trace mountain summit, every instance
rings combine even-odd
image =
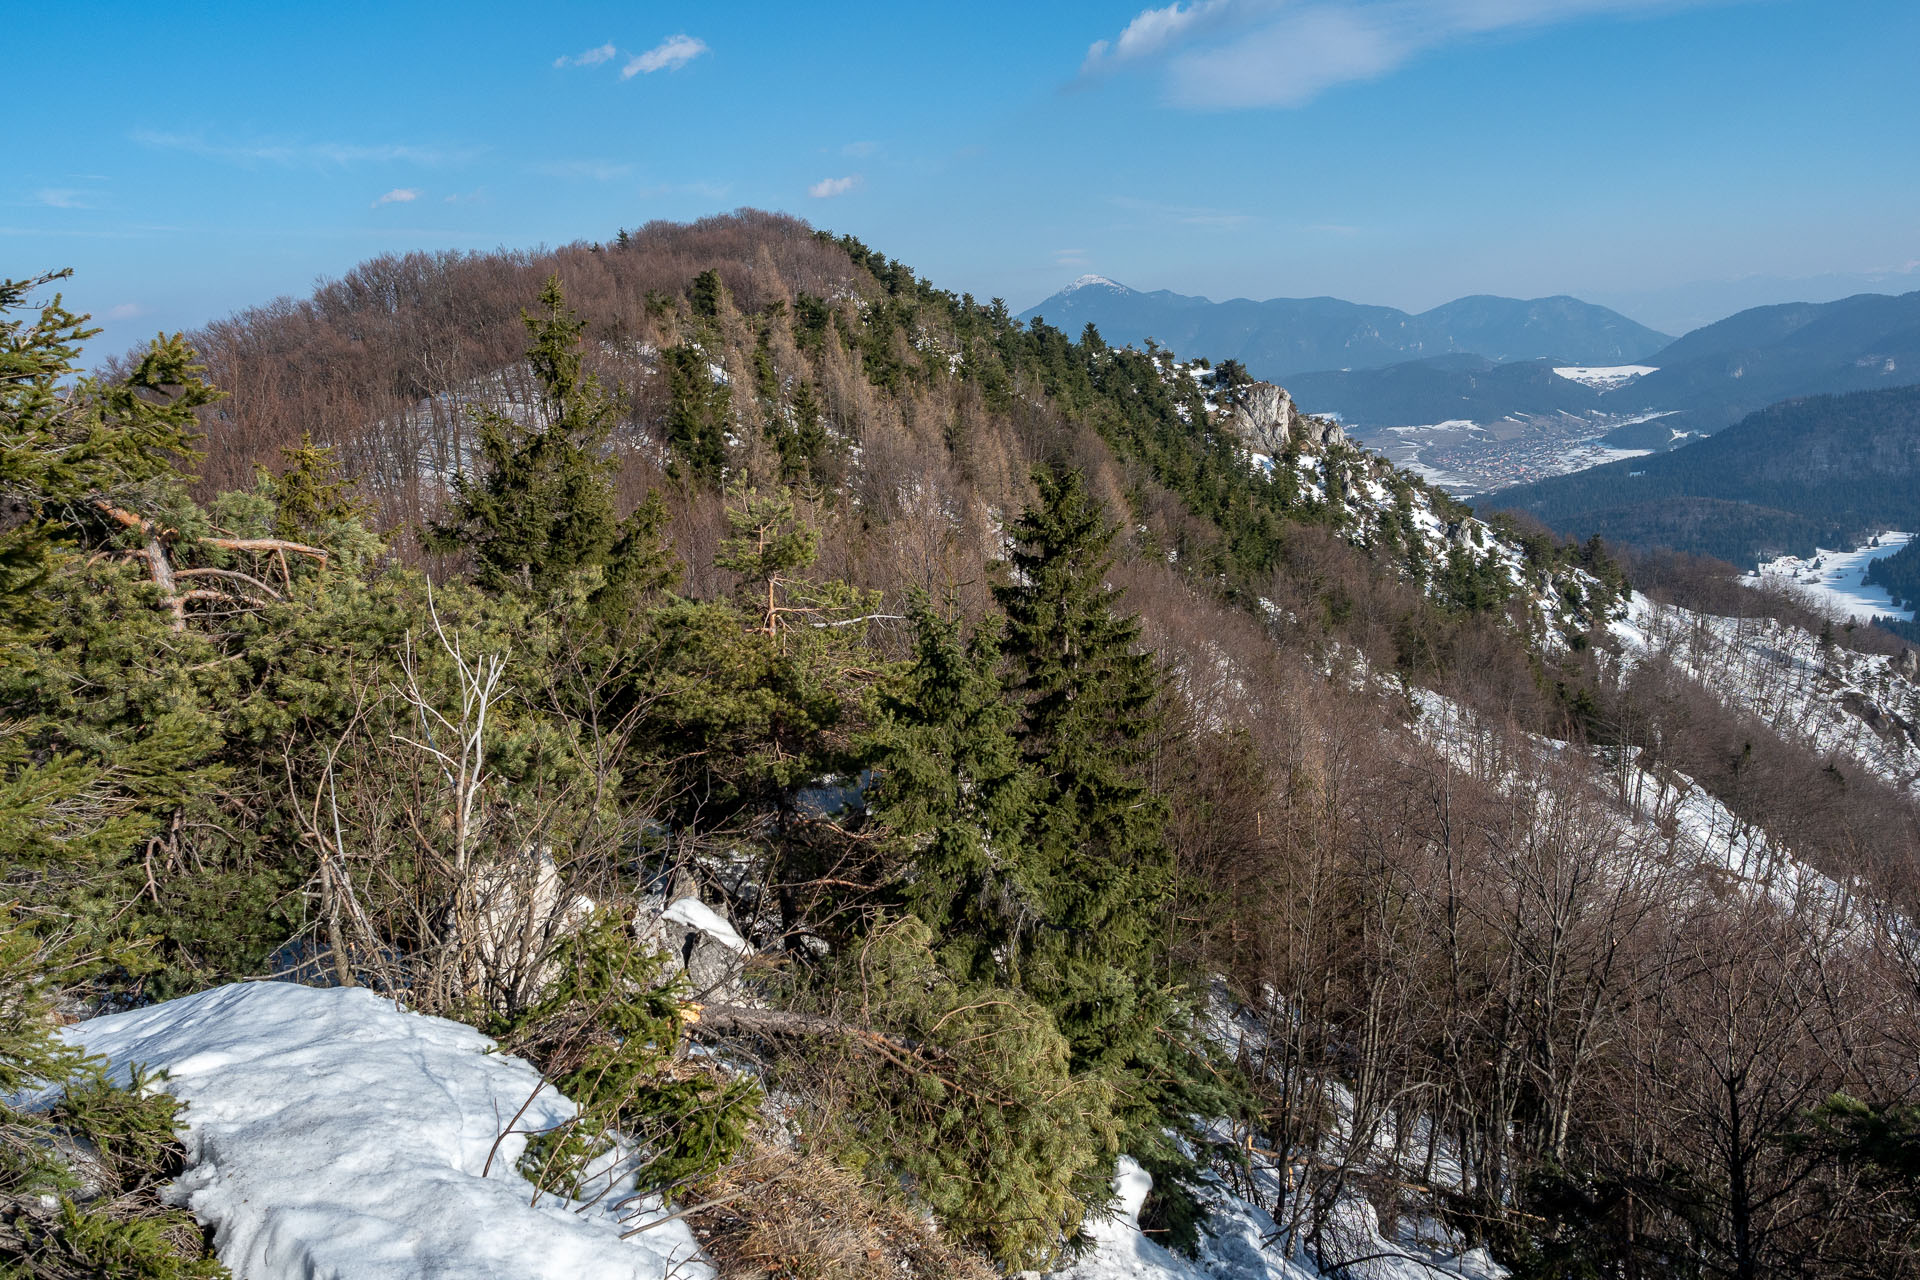
[[[1168,291],[1140,292],[1102,275],[1083,275],[1064,289],[1021,314],[1023,321],[1037,315],[1072,333],[1091,321],[1109,341],[1138,344],[1150,337],[1179,351],[1240,360],[1256,376],[1273,379],[1316,370],[1373,368],[1444,354],[1469,353],[1504,362],[1552,357],[1583,366],[1635,363],[1673,340],[1608,309],[1565,296],[1523,300],[1484,295],[1465,297],[1418,314],[1330,298],[1213,301]]]

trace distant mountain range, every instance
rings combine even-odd
[[[1366,370],[1301,373],[1288,378],[1288,387],[1305,410],[1335,414],[1351,428],[1415,425],[1459,419],[1487,422],[1509,415],[1595,412],[1624,416],[1668,413],[1656,423],[1622,427],[1607,440],[1628,448],[1665,448],[1677,430],[1709,435],[1763,407],[1790,398],[1920,383],[1920,291],[1902,295],[1863,295],[1824,304],[1789,304],[1751,309],[1690,333],[1644,358],[1653,371],[1607,385],[1583,371],[1570,378],[1555,374],[1553,360],[1507,363],[1446,356]]]
[[[1314,370],[1378,368],[1414,359],[1468,353],[1497,363],[1551,357],[1568,364],[1603,365],[1634,363],[1673,340],[1614,311],[1564,296],[1525,300],[1486,296],[1465,297],[1418,314],[1330,298],[1213,301],[1166,291],[1142,292],[1090,274],[1020,315],[1024,321],[1037,316],[1075,336],[1091,321],[1109,343],[1141,345],[1150,337],[1181,355],[1240,360],[1256,377],[1276,381]]]
[[[1477,507],[1525,509],[1562,533],[1583,538],[1595,533],[1614,541],[1715,555],[1749,568],[1761,558],[1855,545],[1880,529],[1920,529],[1920,385],[1791,400],[1773,405],[1706,439],[1665,454],[1627,460],[1485,495]]]

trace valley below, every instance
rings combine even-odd
[[[1587,414],[1558,413],[1508,416],[1484,423],[1461,419],[1425,425],[1347,427],[1352,438],[1457,497],[1469,497],[1514,485],[1529,483],[1621,460],[1646,456],[1653,450],[1621,448],[1606,439],[1617,429],[1653,419],[1658,414],[1612,415],[1594,411]]]

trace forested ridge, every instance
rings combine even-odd
[[[899,262],[779,216],[745,213],[541,253],[402,256],[79,375],[88,331],[42,276],[0,289],[0,719],[0,830],[10,911],[0,955],[0,1082],[87,1077],[49,1038],[48,1011],[120,1007],[264,975],[371,988],[481,1029],[540,1067],[584,1110],[528,1148],[527,1177],[566,1189],[617,1136],[640,1153],[639,1181],[692,1213],[724,1275],[765,1274],[770,1256],[931,1276],[1050,1265],[1070,1256],[1124,1154],[1154,1176],[1148,1228],[1191,1250],[1222,1194],[1258,1201],[1296,1253],[1334,1276],[1428,1218],[1520,1276],[1916,1274],[1914,860],[1920,844],[1910,793],[1712,696],[1671,662],[1615,660],[1627,576],[1604,546],[1472,514],[1350,445],[1290,437],[1266,454],[1223,425],[1247,391],[1244,371],[1113,346],[932,287]],[[31,1276],[93,1275],[115,1249],[162,1274],[215,1274],[194,1224],[153,1192],[178,1163],[167,1107],[73,1082],[61,1113],[2,1110],[0,1246]],[[691,898],[737,929],[746,957],[712,978],[632,926]],[[1717,804],[1768,865],[1707,869],[1682,851],[1679,812],[1638,798],[1659,787]],[[113,1153],[114,1195],[81,1194],[45,1135],[78,1133]],[[1705,587],[1669,564],[1659,586],[1695,602]]]
[[[1487,504],[1525,510],[1562,532],[1719,557],[1751,568],[1757,560],[1783,554],[1810,555],[1817,547],[1848,548],[1885,529],[1906,529],[1920,521],[1920,388],[1905,387],[1790,400],[1769,407],[1708,438],[1666,454],[1617,462],[1489,495]]]

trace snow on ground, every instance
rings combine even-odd
[[[1361,1197],[1350,1197],[1337,1208],[1335,1233],[1351,1246],[1341,1252],[1355,1262],[1322,1270],[1301,1254],[1285,1248],[1284,1235],[1268,1213],[1215,1183],[1197,1257],[1187,1258],[1157,1243],[1138,1225],[1138,1214],[1151,1186],[1151,1177],[1130,1159],[1122,1156],[1114,1183],[1117,1202],[1112,1216],[1087,1223],[1094,1247],[1056,1275],[1059,1280],[1319,1280],[1329,1274],[1347,1280],[1500,1280],[1506,1273],[1480,1249],[1456,1255],[1431,1250],[1409,1241],[1390,1242],[1381,1236],[1372,1209]]]
[[[1656,367],[1640,365],[1621,365],[1617,366],[1571,367],[1556,367],[1553,371],[1556,375],[1603,391],[1615,389],[1653,372],[1658,371]]]
[[[1910,673],[1890,658],[1821,645],[1816,635],[1769,618],[1723,618],[1655,603],[1635,592],[1626,619],[1609,624],[1627,663],[1654,652],[1663,655],[1727,705],[1755,714],[1783,736],[1801,742],[1816,755],[1846,759],[1901,787],[1920,788],[1920,690]]]
[[[591,1206],[536,1192],[514,1169],[529,1130],[540,1131],[571,1118],[574,1104],[542,1084],[532,1065],[495,1052],[491,1040],[461,1024],[408,1013],[364,988],[319,989],[276,981],[232,985],[66,1028],[66,1038],[109,1060],[122,1083],[133,1063],[168,1072],[162,1088],[185,1102],[187,1169],[167,1194],[214,1228],[217,1252],[239,1280],[463,1280],[511,1276],[526,1280],[692,1280],[711,1276],[683,1219],[623,1241],[613,1192]]]
[[[1914,611],[1898,608],[1884,588],[1863,582],[1864,575],[1872,561],[1890,556],[1907,545],[1915,535],[1904,532],[1887,532],[1850,551],[1817,550],[1812,557],[1782,556],[1760,565],[1758,571],[1741,579],[1754,587],[1788,583],[1810,597],[1811,605],[1840,621],[1853,620],[1864,622],[1879,614],[1912,621]]]

